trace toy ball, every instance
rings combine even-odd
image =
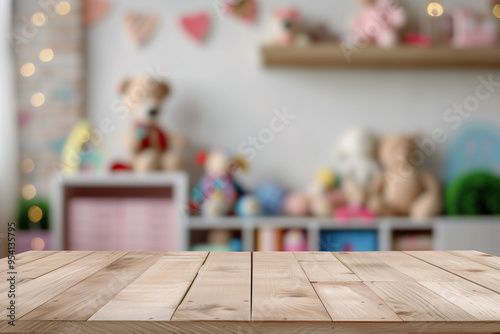
[[[283,210],[284,202],[286,195],[285,190],[280,186],[274,183],[265,183],[258,187],[255,193],[255,195],[260,202],[263,214],[270,215],[278,215],[282,214]]]
[[[303,230],[297,229],[291,229],[284,234],[283,241],[283,251],[307,251],[308,249],[306,234]]]
[[[309,208],[308,198],[305,194],[301,193],[292,193],[287,196],[284,203],[284,210],[287,215],[294,216],[305,216],[309,214],[308,206]]]
[[[235,212],[238,216],[243,217],[253,217],[261,215],[261,206],[259,200],[255,196],[251,195],[245,195],[240,198],[237,202],[235,206]]]

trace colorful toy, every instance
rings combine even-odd
[[[243,217],[255,217],[261,215],[261,206],[258,200],[255,196],[251,195],[245,195],[240,197],[235,206],[235,212],[238,216]]]
[[[242,251],[242,244],[241,239],[233,237],[233,232],[228,230],[213,230],[208,233],[208,243],[195,245],[190,249],[193,251],[224,251],[229,252]]]
[[[383,170],[381,175],[374,181],[371,195],[369,201],[369,208],[379,216],[409,216],[418,218],[434,216],[440,213],[442,208],[442,201],[440,187],[436,179],[426,171],[413,165],[422,163],[421,159],[425,159],[424,153],[419,151],[415,142],[419,137],[395,134],[381,139],[379,145],[379,157]]]
[[[500,215],[500,178],[488,172],[480,171],[469,173],[455,179],[446,189],[445,196],[446,210],[447,214],[454,215]]]
[[[407,21],[407,16],[402,6],[391,0],[362,0],[362,12],[352,21],[352,27],[354,43],[357,44],[361,40],[363,44],[367,42],[385,48],[395,46],[399,41],[399,32]]]
[[[307,237],[305,231],[298,229],[291,229],[286,231],[283,237],[283,251],[291,251],[295,252],[300,251],[308,251]]]
[[[337,152],[341,165],[341,175],[342,177],[341,188],[347,202],[347,206],[335,217],[343,220],[353,217],[372,219],[373,214],[366,209],[367,201],[371,184],[375,178],[379,175],[380,170],[374,157],[374,153],[376,140],[374,135],[366,129],[362,128],[353,128],[346,133],[342,138],[337,148]]]
[[[102,166],[102,145],[96,145],[91,136],[93,129],[91,125],[88,121],[83,120],[78,122],[68,137],[62,149],[61,164],[62,165],[61,172],[65,175],[72,175],[80,173],[93,173],[100,170]]]
[[[443,172],[445,183],[449,183],[462,176],[480,170],[487,171],[500,176],[500,131],[499,127],[489,122],[490,123],[482,122],[468,122],[455,131],[450,139],[447,143],[446,151],[445,168]]]
[[[282,187],[275,183],[269,182],[270,183],[265,183],[259,186],[255,192],[255,195],[261,204],[263,214],[268,215],[279,215],[283,213],[284,201],[286,196],[286,192]]]
[[[325,25],[310,25],[303,20],[302,16],[298,10],[292,7],[284,7],[276,9],[272,17],[271,28],[272,43],[277,45],[286,46],[296,45],[303,46],[310,44],[312,42],[332,42],[337,40],[337,37],[329,31]]]
[[[498,42],[498,32],[497,23],[494,18],[484,18],[474,14],[471,10],[464,8],[459,8],[454,10],[451,16],[452,20],[452,33],[451,46],[457,48],[480,47],[490,47],[495,46]]]
[[[331,217],[332,215],[339,206],[345,205],[345,199],[343,195],[339,190],[335,189],[336,177],[334,173],[328,168],[321,168],[316,174],[307,191],[309,207],[309,211],[313,216],[320,217]]]
[[[309,200],[308,195],[300,192],[294,192],[296,193],[291,193],[286,196],[284,204],[284,211],[286,215],[293,216],[307,216],[309,213]]]
[[[239,169],[246,169],[246,163],[240,156],[233,156],[223,150],[216,150],[209,153],[201,152],[197,157],[198,164],[203,165],[205,169],[205,174],[201,179],[195,189],[193,189],[191,203],[191,209],[196,212],[201,210],[201,212],[204,216],[215,217],[223,216],[229,214],[237,200],[241,194],[241,189],[234,180],[233,174]]]
[[[170,88],[168,84],[148,75],[143,75],[134,78],[130,78],[123,81],[120,87],[120,91],[124,98],[124,101],[130,112],[133,122],[124,136],[124,143],[126,148],[132,156],[132,159],[130,168],[139,172],[145,172],[159,170],[181,170],[184,164],[183,153],[187,142],[181,136],[170,133],[168,134],[159,127],[158,122],[163,102],[170,92]]]
[[[333,251],[337,252],[356,251],[378,251],[377,242],[377,231],[370,230],[362,231],[352,231],[346,230],[344,231],[322,231],[320,235],[320,251]]]

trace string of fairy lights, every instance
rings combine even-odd
[[[54,59],[55,55],[54,50],[50,48],[42,48],[37,55],[38,59],[31,62],[27,62],[21,65],[19,71],[21,76],[25,78],[30,78],[37,74],[37,67],[41,68],[43,63],[49,63]],[[28,209],[27,214],[29,221],[36,224],[41,221],[44,215],[42,208],[37,205],[33,205]],[[37,194],[37,188],[32,183],[27,183],[21,186],[21,194],[22,198],[28,201],[34,199]],[[30,22],[34,27],[43,27],[47,22],[48,18],[46,13],[39,11],[31,15]],[[20,162],[20,170],[24,175],[28,175],[34,172],[36,168],[34,160],[30,158],[23,158]],[[38,108],[45,104],[46,98],[42,92],[34,92],[30,98],[30,103],[33,107]],[[59,1],[54,9],[56,14],[62,16],[69,14],[71,10],[71,4],[67,1]],[[35,250],[41,250],[45,248],[45,242],[41,237],[36,237],[31,240],[31,248]],[[40,65],[36,64],[41,61]]]
[[[434,1],[432,0],[428,2],[427,8],[427,12],[430,16],[437,17],[442,16],[445,10],[442,1]],[[500,18],[500,0],[489,0],[492,4],[492,12],[495,17]]]

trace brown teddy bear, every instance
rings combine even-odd
[[[183,169],[184,161],[182,152],[186,145],[185,139],[178,135],[170,134],[165,133],[157,124],[163,102],[170,93],[170,88],[168,84],[157,79],[149,75],[140,75],[140,76],[124,79],[120,85],[119,89],[134,121],[124,135],[124,144],[126,148],[132,156],[131,169],[140,172],[163,170],[173,171]]]
[[[442,209],[442,200],[440,187],[436,179],[426,171],[415,166],[421,164],[425,158],[422,152],[418,150],[415,141],[415,137],[400,135],[393,135],[380,139],[378,152],[380,163],[383,169],[382,174],[373,181],[368,205],[370,210],[381,216],[408,216],[420,218],[438,215]]]

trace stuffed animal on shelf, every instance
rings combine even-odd
[[[336,211],[336,218],[344,220],[353,217],[359,217],[369,219],[373,219],[373,213],[366,209],[370,186],[380,173],[380,169],[375,158],[376,137],[370,131],[364,128],[353,128],[346,133],[342,138],[337,148],[337,152],[341,165],[341,175],[342,179],[341,186],[342,191],[346,198],[347,206]]]
[[[308,199],[309,211],[313,216],[320,217],[331,217],[337,208],[344,206],[346,202],[343,193],[339,189],[335,189],[336,177],[334,173],[328,168],[323,168],[318,170],[309,186],[307,191]]]
[[[191,209],[196,212],[201,211],[203,216],[212,217],[218,217],[228,215],[232,210],[237,200],[242,193],[241,187],[234,181],[234,173],[241,168],[243,170],[247,168],[246,162],[239,156],[234,156],[223,150],[215,150],[209,153],[201,152],[197,157],[197,163],[204,166],[205,170],[205,174],[198,183],[197,187],[193,190],[191,198]]]
[[[452,32],[451,45],[456,48],[479,47],[490,47],[495,46],[498,42],[498,25],[494,18],[482,18],[466,8],[456,8],[451,15],[452,21]]]
[[[292,192],[286,196],[284,203],[284,211],[286,215],[291,216],[307,216],[309,213],[309,199],[306,193],[299,192]]]
[[[158,124],[159,117],[161,113],[162,104],[170,92],[170,88],[168,84],[149,75],[141,75],[136,77],[123,80],[120,86],[120,92],[129,111],[132,119],[132,123],[123,137],[124,145],[132,157],[130,169],[141,172],[164,170],[172,171],[182,169],[184,164],[183,157],[183,151],[186,147],[186,143],[185,139],[178,135],[164,132]],[[122,168],[112,168],[115,169],[124,169]]]
[[[373,181],[368,207],[380,216],[409,216],[417,218],[429,217],[439,214],[442,209],[442,198],[439,184],[435,178],[426,171],[413,165],[411,161],[416,160],[414,164],[421,164],[424,153],[418,150],[415,141],[418,137],[395,134],[381,139],[379,143],[378,155],[382,168],[382,173]]]
[[[406,24],[407,16],[405,11],[400,4],[396,4],[396,2],[391,0],[361,0],[362,8],[361,13],[352,21],[352,29],[354,42],[357,43],[361,40],[363,44],[367,42],[385,48],[394,46],[399,42],[400,34],[400,29]]]
[[[281,46],[293,46],[291,45],[305,46],[311,43],[336,41],[337,37],[329,31],[325,25],[313,25],[306,23],[301,14],[298,10],[292,7],[282,7],[274,11],[271,23],[271,29],[272,43]]]

